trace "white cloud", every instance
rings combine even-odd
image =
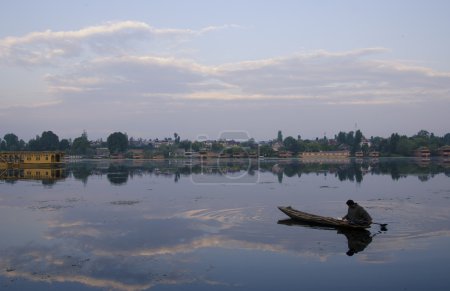
[[[156,46],[163,40],[199,36],[213,31],[239,27],[235,25],[209,26],[197,30],[168,28],[162,29],[153,27],[144,22],[124,21],[88,27],[71,31],[51,31],[35,32],[19,37],[8,37],[0,40],[0,63],[30,66],[48,64],[57,65],[44,77],[48,91],[54,97],[110,96],[116,98],[125,98],[129,96],[167,96],[180,99],[217,100],[304,100],[312,104],[399,104],[409,102],[423,102],[429,100],[448,100],[450,89],[450,73],[436,71],[432,69],[390,60],[382,60],[381,55],[390,51],[381,47],[367,48],[338,52],[319,50],[287,56],[211,66],[203,65],[196,61],[179,58],[174,55],[162,57],[137,49],[142,45],[149,49],[150,43]]]
[[[132,41],[145,42],[153,41],[164,39],[180,39],[189,38],[202,35],[217,30],[238,27],[234,25],[210,26],[196,30],[188,29],[156,28],[143,22],[131,21],[125,21],[121,22],[112,22],[101,25],[88,27],[82,29],[70,31],[49,31],[33,32],[21,37],[7,37],[0,40],[0,62],[9,64],[30,66],[37,65],[45,65],[54,64],[55,61],[61,58],[73,58],[82,56],[84,54],[105,54],[116,53],[126,54],[128,50],[133,50],[133,46],[129,46]]]
[[[119,97],[127,95],[140,96],[168,96],[172,98],[207,100],[304,100],[311,104],[333,105],[340,104],[351,105],[400,104],[433,100],[448,100],[450,89],[450,74],[435,71],[429,68],[414,66],[394,61],[378,60],[373,59],[373,55],[386,51],[379,48],[358,50],[336,53],[321,51],[288,57],[268,59],[215,66],[206,66],[190,60],[149,56],[125,56],[117,58],[109,57],[93,60],[77,67],[70,73],[52,75],[46,78],[54,94],[71,93],[86,94],[94,92],[98,94]]]
[[[46,79],[49,84],[49,87],[54,94],[67,93],[79,93],[81,94],[93,92],[99,94],[122,97],[129,95],[138,96],[149,96],[153,94],[181,94],[193,91],[190,87],[193,84],[204,82],[208,77],[212,75],[214,70],[187,60],[180,60],[169,58],[128,56],[116,58],[105,58],[93,60],[90,63],[77,66],[74,71],[68,74],[60,75],[48,75]]]
[[[385,52],[384,48],[369,49],[371,48],[339,53],[329,53],[324,51],[282,58],[240,63],[220,67],[218,74],[222,81],[232,84],[240,89],[243,95],[252,96],[263,96],[282,99],[291,99],[297,97],[302,100],[307,96],[314,98],[321,104],[323,100],[328,104],[344,103],[349,104],[402,103],[406,101],[421,102],[430,99],[447,99],[450,91],[450,74],[435,71],[429,68],[413,66],[392,61],[381,61],[366,57],[374,53]]]
[[[281,111],[284,119],[298,120],[299,111],[303,110],[303,122],[308,122],[319,111],[324,117],[339,113],[340,124],[324,120],[318,129],[310,127],[312,132],[333,126],[340,126],[339,130],[355,121],[358,114],[364,119],[371,114],[373,119],[390,107],[392,116],[383,128],[390,128],[397,118],[398,110],[411,117],[406,123],[415,131],[419,128],[437,126],[442,129],[448,122],[446,114],[426,116],[422,110],[441,111],[448,107],[450,95],[450,74],[408,62],[389,59],[389,50],[385,48],[366,48],[336,52],[318,50],[257,60],[209,65],[201,63],[202,47],[191,47],[196,42],[179,42],[216,31],[238,27],[233,25],[209,26],[197,30],[183,29],[159,29],[142,22],[126,21],[84,28],[72,31],[54,31],[35,32],[19,37],[0,38],[0,65],[8,75],[0,81],[0,116],[5,127],[18,128],[18,122],[13,116],[28,116],[21,126],[27,132],[42,131],[41,126],[55,126],[55,119],[62,120],[58,125],[61,131],[74,130],[72,125],[81,123],[79,116],[83,115],[84,127],[100,131],[114,130],[128,124],[124,129],[137,128],[144,133],[147,129],[142,122],[130,124],[138,116],[145,123],[164,123],[161,133],[181,126],[177,120],[182,117],[190,122],[182,125],[193,137],[199,132],[248,125],[249,111],[257,121],[254,130],[267,132],[267,127],[277,131]],[[196,50],[197,60],[180,57],[177,53],[191,49]],[[208,50],[214,49],[214,43],[208,43]],[[182,43],[182,50],[172,48]],[[425,102],[434,106],[424,108]],[[31,106],[38,106],[40,110],[34,110]],[[34,125],[38,129],[31,129],[30,124]]]

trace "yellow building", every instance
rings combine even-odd
[[[51,166],[60,165],[64,163],[64,152],[44,151],[12,151],[10,152],[0,152],[0,167],[4,168],[7,167],[17,167],[40,166]]]
[[[299,156],[300,158],[305,159],[344,159],[349,158],[350,154],[350,152],[345,150],[346,151],[330,151],[310,152],[302,152]]]

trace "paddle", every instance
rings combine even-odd
[[[372,222],[372,224],[376,224],[380,226],[380,230],[383,231],[387,231],[387,230],[386,226],[389,224],[385,224],[374,222]]]

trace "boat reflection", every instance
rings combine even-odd
[[[0,180],[3,180],[7,182],[14,182],[18,180],[29,180],[42,181],[43,184],[47,184],[49,185],[54,184],[57,180],[61,180],[66,177],[66,173],[65,168],[55,167],[35,167],[25,168],[4,168],[0,169]]]
[[[347,240],[348,245],[348,249],[346,252],[347,256],[352,256],[357,253],[361,252],[371,243],[374,236],[371,232],[365,229],[355,229],[339,228],[327,226],[323,226],[312,223],[302,222],[296,220],[290,219],[285,219],[283,220],[279,220],[277,224],[281,224],[291,226],[297,226],[315,229],[329,230],[333,230],[337,231],[337,234],[341,234],[345,236]]]

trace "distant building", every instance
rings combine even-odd
[[[284,145],[280,142],[275,142],[272,146],[272,150],[276,152],[278,152],[283,146]]]
[[[201,155],[197,152],[187,151],[184,153],[184,157],[189,158],[199,158],[200,156]]]
[[[125,157],[126,156],[122,153],[115,153],[117,154],[112,154],[111,153],[110,158],[115,159],[124,159]]]
[[[356,158],[360,158],[364,157],[364,153],[361,151],[357,151],[356,153],[355,151],[355,156]]]
[[[184,157],[185,155],[186,150],[182,148],[178,148],[180,149],[176,149],[174,153],[175,157]]]
[[[444,158],[450,158],[450,146],[448,145],[447,145],[440,147],[438,150],[439,157],[440,156]]]
[[[245,158],[247,157],[247,153],[243,152],[236,152],[238,153],[233,153],[233,158]]]
[[[372,143],[368,140],[364,138],[363,138],[361,142],[360,141],[360,145],[361,147],[365,145],[370,148],[371,144]]]
[[[380,155],[381,154],[377,151],[373,151],[369,152],[369,157],[374,158],[378,158]]]
[[[110,154],[110,153],[109,149],[104,147],[99,147],[101,148],[96,148],[96,157],[99,158],[108,158]]]
[[[249,152],[249,153],[248,157],[252,159],[257,159],[258,157],[258,153],[253,151]]]
[[[156,155],[151,158],[154,160],[164,160],[165,159],[164,155],[160,154]]]
[[[162,140],[156,139],[150,142],[150,144],[152,144],[155,149],[160,148],[162,146],[169,146],[174,144],[174,141],[170,138]]]
[[[133,159],[144,159],[144,150],[142,149],[131,149],[129,150],[128,151],[128,155]]]
[[[426,159],[430,158],[431,154],[429,148],[427,147],[422,147],[418,148],[415,152],[415,156],[421,158],[428,158]]]
[[[203,156],[202,154],[202,158],[213,159],[217,158],[219,157],[219,153],[216,153],[211,151],[207,151]]]
[[[293,157],[293,153],[289,151],[282,151],[278,153],[278,157],[281,158],[291,158]]]
[[[350,152],[346,150],[342,150],[344,151],[330,151],[310,152],[302,152],[299,156],[300,158],[305,159],[342,159],[349,158],[350,154]]]

